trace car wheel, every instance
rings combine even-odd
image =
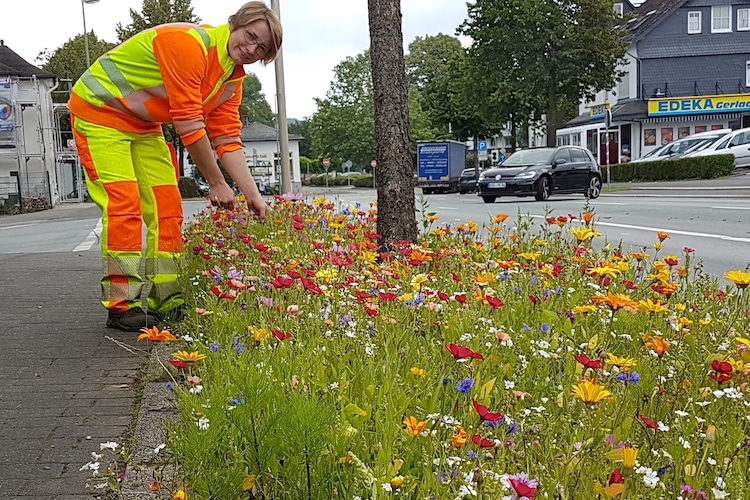
[[[550,194],[550,182],[548,176],[542,176],[537,182],[535,199],[538,201],[544,201],[548,199]]]
[[[585,194],[589,199],[595,199],[599,197],[602,188],[602,184],[601,179],[595,175],[591,177],[590,182]]]
[[[484,203],[494,203],[494,202],[496,199],[496,197],[494,196],[482,196]]]

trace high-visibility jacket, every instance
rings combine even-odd
[[[72,114],[90,122],[124,131],[139,133],[161,132],[160,123],[172,122],[185,145],[193,144],[208,133],[219,156],[226,152],[242,149],[239,108],[242,98],[242,81],[245,76],[244,68],[232,60],[227,49],[230,29],[228,24],[215,27],[184,23],[172,23],[158,26],[137,34],[99,58],[81,77],[74,86],[69,105]]]

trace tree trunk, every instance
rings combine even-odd
[[[408,91],[404,58],[400,0],[368,0],[369,22],[371,45],[370,53],[372,68],[374,108],[375,140],[377,161],[376,177],[378,208],[377,232],[382,236],[381,249],[388,250],[398,241],[415,241],[417,237],[417,225],[415,214],[414,175],[410,152],[410,129],[408,113]]]

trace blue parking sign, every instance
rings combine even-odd
[[[487,152],[488,148],[487,141],[481,140],[478,142],[477,150],[480,152]]]

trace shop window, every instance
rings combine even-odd
[[[731,32],[731,6],[715,6],[711,8],[712,18],[711,32],[716,33]]]
[[[673,142],[674,138],[674,131],[672,127],[664,127],[660,129],[661,141],[661,145],[665,145]]]
[[[644,143],[643,141],[644,146],[655,146],[656,144],[656,131],[655,127],[650,129],[644,129]]]
[[[688,13],[688,26],[687,30],[688,34],[699,34],[702,32],[701,11],[692,11]]]

